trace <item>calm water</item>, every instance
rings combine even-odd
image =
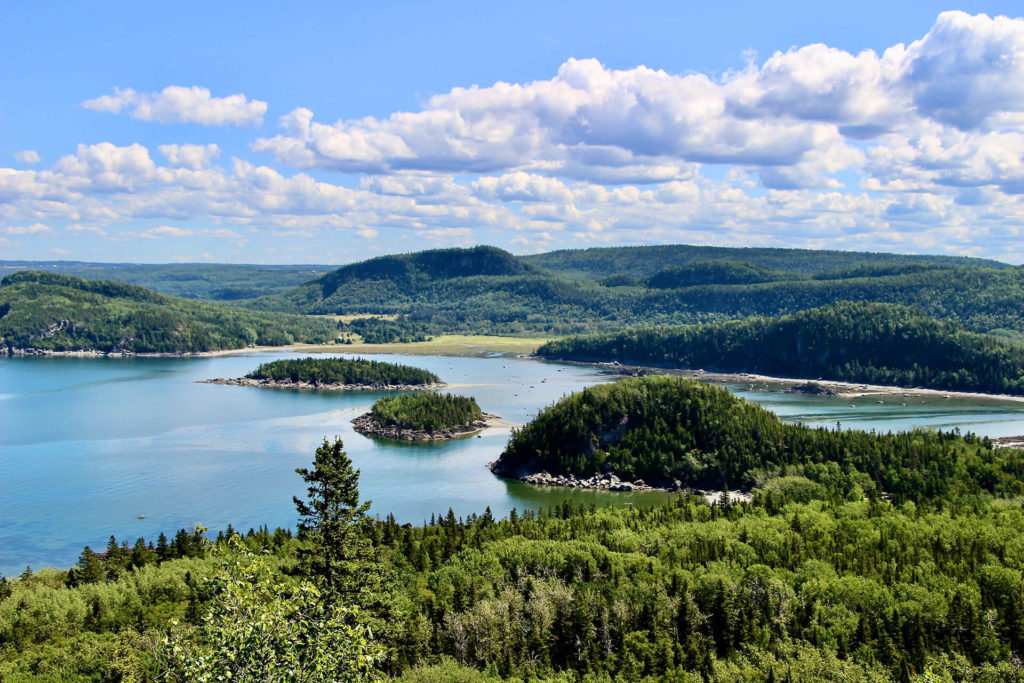
[[[352,459],[362,471],[360,489],[378,515],[393,513],[400,522],[418,523],[451,507],[461,517],[490,507],[495,514],[554,504],[566,498],[624,505],[666,499],[668,494],[629,494],[532,487],[494,477],[484,466],[499,455],[508,437],[508,429],[489,429],[479,437],[444,443],[400,444],[372,440],[353,432],[350,422],[381,394],[295,392],[196,383],[203,378],[241,376],[261,362],[293,354],[277,353],[202,359],[5,359],[0,362],[0,570],[6,575],[21,573],[27,563],[35,567],[73,565],[83,545],[104,546],[111,532],[119,538],[151,537],[199,522],[209,528],[295,525],[292,496],[304,493],[295,467],[310,465],[313,452],[324,437],[341,436]],[[1024,434],[1024,404],[902,398],[878,406],[874,399],[819,398],[731,387],[790,421],[890,431],[921,425],[968,430],[992,436]],[[512,423],[524,424],[538,409],[577,389],[612,379],[589,368],[506,357],[470,358],[386,356],[382,359],[429,368],[451,384],[450,391],[475,396],[482,408]]]

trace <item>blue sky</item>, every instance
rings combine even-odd
[[[827,248],[976,255],[1024,263],[1024,25],[1018,3],[679,3],[258,3],[2,3],[0,17],[0,258],[156,262],[343,263],[387,252],[487,243],[521,253],[570,247],[670,243]]]

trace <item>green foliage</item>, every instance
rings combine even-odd
[[[748,488],[766,476],[786,475],[789,469],[823,486],[835,498],[861,497],[872,487],[888,493],[897,501],[941,501],[982,494],[1011,496],[1024,495],[1024,452],[993,449],[988,439],[925,431],[882,435],[857,431],[815,429],[784,423],[773,414],[718,387],[683,378],[650,376],[626,379],[577,392],[540,411],[534,420],[513,434],[499,461],[499,471],[514,472],[525,470],[590,475],[610,470],[628,478],[640,477],[649,482],[669,482],[676,478],[686,486]]]
[[[684,265],[666,267],[646,280],[645,284],[649,287],[659,289],[671,289],[704,285],[721,284],[748,284],[773,281],[799,279],[793,274],[747,263],[727,260],[717,260],[715,261],[697,261]]]
[[[265,298],[246,304],[260,309],[321,314],[399,314],[402,322],[392,327],[382,323],[364,324],[372,335],[377,325],[386,338],[454,332],[502,334],[564,334],[614,328],[632,324],[690,324],[788,314],[844,300],[909,304],[936,318],[956,322],[973,331],[1024,335],[1024,269],[984,260],[945,257],[776,249],[741,249],[663,246],[582,250],[518,257],[489,247],[438,250],[378,258],[346,266],[287,293]]]
[[[373,419],[377,424],[413,430],[433,432],[473,423],[482,419],[482,412],[474,398],[434,393],[419,393],[385,397],[380,399],[373,404],[371,411]]]
[[[364,343],[373,344],[400,343],[410,343],[428,341],[429,337],[424,324],[411,321],[406,315],[393,320],[376,317],[365,317],[357,318],[339,326],[340,330],[360,335]]]
[[[542,346],[537,353],[548,358],[597,361],[617,360],[622,362],[711,369],[732,372],[756,372],[788,377],[819,377],[834,380],[953,390],[1024,394],[1024,347],[991,336],[968,332],[951,323],[937,321],[907,307],[889,304],[843,303],[776,318],[761,318],[696,326],[643,328],[553,341]]]
[[[235,535],[213,550],[213,560],[217,568],[206,589],[212,594],[198,626],[175,627],[164,641],[161,655],[165,659],[168,679],[182,681],[213,681],[234,680],[290,683],[304,681],[378,681],[380,677],[376,670],[383,658],[383,649],[373,641],[373,636],[358,608],[323,598],[317,588],[309,581],[291,583],[284,580],[258,555],[250,552]]]
[[[140,286],[167,295],[194,299],[232,301],[280,293],[320,276],[334,268],[329,266],[214,264],[148,264],[94,263],[70,261],[0,261],[0,276],[23,270],[47,271],[96,280],[112,280]]]
[[[326,358],[307,357],[302,359],[285,359],[262,364],[255,370],[247,374],[248,378],[265,380],[299,382],[317,384],[363,385],[367,386],[422,385],[438,384],[442,381],[437,375],[425,370],[409,366],[379,361],[360,359]]]
[[[376,564],[375,550],[366,537],[373,520],[367,515],[371,501],[360,502],[358,488],[359,470],[354,469],[339,437],[332,442],[325,439],[315,452],[313,469],[300,468],[296,470],[307,485],[308,500],[293,497],[299,516],[298,539],[304,542],[298,549],[299,571],[322,589],[325,601],[342,604],[375,605],[380,603],[384,576]]]
[[[20,271],[6,277],[0,284],[0,345],[9,349],[43,349],[56,351],[93,350],[105,352],[160,353],[189,353],[223,349],[243,348],[250,345],[282,345],[298,342],[330,342],[338,335],[329,321],[291,315],[269,314],[166,296],[132,285],[109,281],[89,280],[60,274]]]

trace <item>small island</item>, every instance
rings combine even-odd
[[[229,379],[219,378],[204,381],[210,383],[285,389],[299,389],[325,391],[429,390],[444,387],[444,383],[436,374],[422,369],[404,365],[363,359],[319,358],[308,357],[301,359],[285,359],[262,364],[255,370],[240,378]]]
[[[445,440],[469,436],[489,426],[502,426],[497,417],[482,412],[474,398],[433,393],[384,397],[375,402],[370,411],[354,419],[353,423],[356,431],[368,436],[399,440]]]

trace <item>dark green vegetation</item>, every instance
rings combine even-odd
[[[0,283],[0,346],[10,349],[95,350],[103,352],[164,353],[186,353],[239,348],[251,345],[284,345],[296,342],[330,342],[337,336],[336,325],[327,321],[291,315],[271,314],[166,296],[137,286],[110,281],[85,279],[61,274],[21,271],[8,276]]]
[[[501,471],[547,472],[588,476],[608,470],[628,479],[639,477],[650,483],[680,480],[685,487],[749,489],[775,478],[798,475],[846,499],[888,495],[895,501],[923,501],[989,494],[1008,497],[1024,495],[1024,453],[1011,450],[994,450],[989,440],[920,430],[886,436],[858,431],[815,429],[783,423],[775,415],[722,389],[684,378],[648,376],[593,387],[571,395],[540,412],[535,419],[513,435],[499,461]]]
[[[594,248],[572,250],[562,250],[522,257],[528,263],[557,273],[567,278],[597,280],[619,273],[626,273],[638,279],[648,278],[667,268],[703,262],[728,262],[749,264],[754,267],[789,272],[799,276],[826,276],[851,269],[880,266],[901,271],[906,266],[957,266],[981,268],[1006,268],[1006,264],[991,260],[960,257],[894,254],[877,252],[858,252],[777,248],[742,248],[678,245],[658,245],[654,246]]]
[[[553,341],[542,346],[536,353],[547,358],[586,361],[610,361],[734,372],[748,372],[784,376],[951,390],[1024,394],[1024,346],[986,335],[969,332],[952,323],[939,321],[902,306],[888,304],[844,303],[784,316],[690,326],[640,328]]]
[[[373,404],[371,411],[372,418],[378,425],[393,426],[402,429],[431,432],[444,430],[473,423],[482,419],[482,412],[474,398],[435,393],[421,393],[412,395],[408,394],[381,398]]]
[[[136,285],[172,296],[207,300],[234,301],[281,293],[331,271],[335,267],[322,265],[304,265],[270,266],[235,264],[147,264],[95,263],[71,261],[0,261],[0,277],[21,270],[31,270],[58,273],[93,279],[112,280]]]
[[[431,385],[441,383],[440,378],[432,372],[409,366],[379,361],[360,359],[322,358],[307,357],[302,359],[285,359],[262,364],[255,370],[247,374],[246,378],[282,382],[330,385],[363,385],[367,386],[410,385]]]
[[[67,573],[49,570],[8,583],[10,594],[0,601],[0,676],[7,680],[152,680],[172,666],[173,674],[197,662],[197,652],[224,667],[263,655],[277,665],[290,647],[294,660],[314,666],[332,658],[345,667],[361,654],[400,681],[443,683],[512,680],[608,682],[614,681],[982,681],[1005,683],[1021,680],[1024,647],[1024,512],[1017,501],[933,499],[921,505],[847,499],[793,475],[766,485],[751,504],[709,505],[685,496],[663,507],[589,510],[567,505],[495,520],[489,512],[460,521],[450,511],[417,528],[358,516],[362,505],[313,496],[323,510],[307,517],[311,530],[303,542],[263,530],[210,550],[198,543],[196,557],[158,562],[154,558],[112,575],[107,567],[125,562],[116,554],[100,560],[92,580],[67,588]],[[350,464],[329,462],[326,472],[306,481],[314,492],[346,491]],[[366,588],[339,602],[324,576],[335,561],[340,584]],[[392,628],[366,633],[367,617],[387,613]],[[275,637],[257,639],[246,625],[264,623]],[[310,629],[318,638],[288,640],[297,625]],[[181,624],[167,645],[161,641],[172,618]],[[311,602],[307,586],[312,584],[327,598]]]
[[[264,298],[245,304],[260,309],[320,314],[397,314],[404,317],[392,334],[430,335],[444,333],[525,334],[561,334],[618,328],[632,324],[686,324],[788,314],[842,300],[908,304],[933,317],[957,322],[970,331],[1024,336],[1024,270],[995,262],[962,258],[775,249],[736,249],[665,246],[587,250],[518,257],[492,247],[438,250],[382,257],[346,266],[284,294]]]

